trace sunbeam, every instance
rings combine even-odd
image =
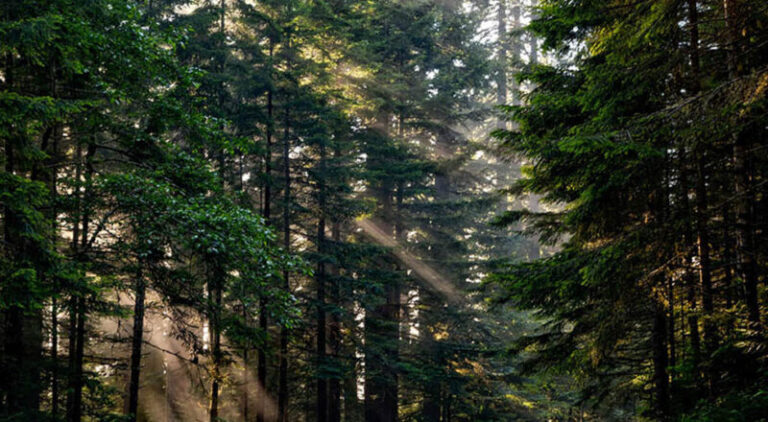
[[[398,244],[394,238],[383,231],[378,224],[370,219],[362,219],[355,222],[360,229],[378,244],[392,249],[393,254],[400,262],[417,275],[418,279],[424,282],[433,290],[439,293],[447,300],[453,302],[457,302],[460,297],[455,288],[445,277],[428,265],[424,263],[410,253],[405,250],[403,246]]]

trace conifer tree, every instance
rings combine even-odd
[[[535,350],[530,363],[545,367],[580,367],[587,386],[583,397],[606,409],[623,401],[627,414],[638,412],[661,419],[680,418],[715,420],[731,410],[741,418],[755,418],[758,403],[744,404],[749,391],[757,391],[763,375],[732,375],[741,370],[729,358],[754,366],[761,355],[760,303],[752,286],[755,253],[745,254],[754,238],[751,209],[759,203],[755,174],[745,178],[745,147],[755,135],[753,125],[762,120],[763,95],[754,90],[762,72],[762,47],[755,41],[766,36],[758,27],[766,12],[751,1],[739,2],[735,18],[733,2],[690,1],[655,4],[620,2],[575,4],[556,1],[544,1],[530,27],[564,61],[561,65],[535,67],[521,76],[535,85],[527,106],[506,108],[519,129],[496,132],[510,153],[521,154],[532,162],[524,178],[513,189],[542,195],[545,201],[559,205],[557,212],[520,211],[507,213],[506,222],[528,220],[533,232],[560,245],[561,252],[539,262],[513,266],[495,277],[518,306],[541,310],[552,319],[549,327],[521,342],[519,350]],[[735,307],[731,284],[741,269],[741,304]],[[649,400],[639,400],[638,387],[654,392]],[[751,58],[750,65],[734,63],[735,54]],[[734,35],[732,19],[738,20],[742,35]],[[644,383],[632,384],[629,380],[641,373]],[[759,167],[759,153],[748,160]],[[708,397],[711,404],[696,403],[700,397]],[[733,256],[734,243],[742,255]]]

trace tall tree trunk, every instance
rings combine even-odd
[[[441,368],[441,359],[438,355],[437,345],[430,329],[432,325],[427,315],[431,312],[431,306],[428,306],[426,302],[431,299],[429,293],[426,289],[421,289],[419,295],[420,306],[419,309],[419,326],[422,345],[428,364],[437,368]],[[422,416],[421,420],[425,422],[440,422],[442,406],[442,400],[443,394],[441,382],[438,377],[440,376],[440,369],[430,369],[427,382],[424,384],[422,412]]]
[[[70,422],[74,419],[72,417],[74,398],[74,382],[76,362],[76,345],[77,303],[77,298],[73,295],[70,299],[68,304],[69,312],[68,335],[68,350],[67,381],[66,417],[66,421]]]
[[[761,329],[760,310],[757,287],[757,265],[755,259],[754,225],[752,207],[754,195],[751,189],[751,177],[748,165],[748,152],[751,148],[751,143],[746,140],[747,136],[738,136],[733,149],[734,161],[734,170],[736,178],[735,191],[737,197],[735,211],[736,216],[737,270],[744,283],[746,297],[745,297],[749,320],[755,328]]]
[[[538,41],[534,34],[530,31],[528,31],[529,37],[529,68],[537,65],[539,60],[538,55]],[[541,256],[541,246],[538,238],[534,238],[530,243],[530,245],[527,256],[530,261],[538,260]],[[528,198],[528,210],[535,213],[540,212],[540,199],[539,195],[531,193]],[[531,20],[536,19],[533,9],[531,12]],[[536,5],[536,0],[531,1],[531,8]]]
[[[328,391],[328,422],[341,422],[341,396],[342,390],[339,376],[334,376],[329,380]],[[338,311],[331,313],[331,320],[329,334],[330,349],[336,365],[340,367],[341,355],[341,319]],[[331,292],[331,302],[338,308],[342,308],[340,286],[340,272],[337,265],[333,265],[329,271],[332,277]],[[341,239],[340,223],[335,219],[332,224],[332,238],[335,245],[338,245]],[[338,158],[340,154],[335,151],[334,157]]]
[[[516,72],[520,70],[519,68],[521,61],[521,41],[519,35],[516,35],[514,39],[509,38],[509,30],[507,30],[507,42],[511,51],[512,68],[507,68],[507,74],[511,70],[512,72]],[[511,7],[512,23],[512,30],[519,30],[521,27],[521,0],[514,0]],[[510,79],[510,86],[507,94],[512,96],[511,101],[512,105],[521,105],[520,89],[519,84],[515,78]]]
[[[18,287],[6,285],[4,291],[8,296],[8,307],[3,310],[5,326],[2,331],[4,336],[2,367],[4,381],[3,390],[5,401],[0,401],[12,419],[37,417],[39,409],[42,381],[41,372],[42,366],[43,320],[41,311],[36,305],[40,299],[35,296],[35,292],[24,285],[25,281],[17,280],[22,285]],[[10,206],[6,206],[4,212],[4,252],[8,252],[7,258],[22,266],[35,270],[37,277],[45,277],[39,260],[41,256],[31,242],[24,237],[22,218]],[[14,174],[16,170],[16,150],[25,146],[13,145],[13,139],[6,139],[5,148],[5,171],[9,174]],[[40,181],[41,173],[33,170],[31,180]],[[26,144],[25,135],[17,135],[16,140]],[[51,132],[50,128],[44,137],[48,138]],[[23,176],[25,172],[21,171],[16,176]],[[3,284],[9,282],[3,279]]]
[[[51,417],[54,422],[58,420],[59,408],[59,357],[58,353],[59,343],[59,323],[58,319],[59,305],[56,295],[60,293],[61,286],[59,278],[55,277],[53,283],[54,294],[51,305],[51,399]],[[52,150],[50,164],[50,191],[53,204],[55,204],[58,196],[57,183],[59,158],[59,144],[62,134],[61,124],[54,127]],[[55,205],[51,205],[50,220],[52,224],[52,229],[51,238],[56,240],[58,236],[58,212]],[[52,88],[53,96],[57,98],[57,91],[55,81],[55,69],[52,79]]]
[[[82,390],[84,382],[83,377],[83,368],[85,329],[85,299],[77,296],[74,300],[74,308],[70,315],[73,321],[70,325],[72,332],[70,336],[70,363],[68,387],[67,412],[67,422],[80,422],[82,418]]]
[[[425,358],[429,365],[436,369],[429,369],[428,378],[423,387],[422,421],[427,422],[440,422],[443,405],[442,401],[444,396],[440,370],[444,363],[438,345],[431,331],[433,323],[430,317],[436,298],[426,289],[421,288],[418,295],[419,301],[419,330]],[[450,200],[451,186],[451,179],[450,174],[437,174],[435,178],[436,192],[435,200],[441,202],[446,202]],[[436,252],[435,258],[450,259],[447,255]]]
[[[12,347],[9,343],[10,335],[8,331],[11,314],[10,310],[4,310],[0,316],[2,317],[0,333],[2,342],[0,349],[0,371],[4,374],[9,374],[13,366],[9,346]],[[13,380],[9,376],[0,377],[0,403],[7,404],[0,411],[0,415],[7,416],[10,414],[11,387]],[[12,227],[9,223],[14,218],[11,208],[7,205],[3,203],[3,242],[8,245],[12,244]],[[14,58],[9,52],[2,56],[2,69],[5,78],[4,82],[6,86],[11,87],[14,79],[12,66]],[[12,174],[14,165],[13,160],[13,149],[12,140],[8,138],[2,139],[5,153],[4,157],[5,161],[3,170],[8,174]],[[10,16],[8,18],[10,22]]]
[[[212,370],[211,391],[209,412],[210,422],[217,422],[219,418],[219,400],[222,365],[221,334],[222,293],[225,274],[222,268],[217,265],[213,274],[213,280],[208,281],[208,298],[211,302],[209,319],[210,323],[209,337],[212,350]],[[218,48],[222,58],[219,64],[219,71],[222,75],[226,69],[226,54],[224,54],[226,34],[226,0],[220,0],[219,9],[219,41]],[[226,178],[226,163],[225,150],[218,151],[219,159],[219,170],[222,187],[224,187]],[[225,91],[223,82],[219,89],[218,103],[221,109],[224,105],[224,100],[222,96]]]
[[[284,129],[283,152],[284,201],[283,210],[283,242],[286,253],[290,252],[290,244],[291,234],[290,230],[291,196],[290,153],[290,136],[291,120],[289,107],[287,103],[289,97],[286,97]],[[288,394],[288,338],[289,334],[287,328],[283,326],[280,331],[280,349],[278,399],[278,422],[287,422]],[[290,291],[290,275],[287,268],[283,271],[284,287],[286,291]],[[287,47],[290,52],[291,46],[290,36],[287,41]]]
[[[211,392],[210,396],[209,417],[210,422],[217,422],[219,417],[219,392],[221,376],[222,353],[221,344],[221,323],[222,301],[222,294],[224,275],[222,270],[217,266],[213,273],[212,278],[208,283],[209,317],[209,342],[211,345],[212,359]]]
[[[391,291],[388,295],[388,301],[387,305],[388,311],[387,319],[391,322],[393,332],[390,338],[394,339],[394,344],[388,351],[388,360],[391,364],[389,378],[389,388],[387,389],[386,404],[388,411],[392,416],[391,422],[397,422],[399,419],[399,382],[398,363],[400,359],[400,353],[399,348],[400,342],[402,311],[402,294],[401,283],[397,280],[391,286]],[[402,209],[404,197],[404,185],[401,181],[397,186],[395,194],[396,203],[395,226],[395,238],[397,247],[402,248],[405,246],[405,232],[402,214]],[[404,274],[405,270],[398,265],[397,269],[399,273]]]
[[[364,418],[364,410],[360,410],[364,405],[361,406],[360,400],[358,398],[358,389],[357,368],[353,366],[349,375],[343,378],[342,386],[343,392],[343,413],[345,421],[351,421],[362,418]],[[354,352],[361,350],[356,347],[344,348]]]
[[[140,268],[136,275],[134,292],[135,296],[133,323],[133,331],[130,368],[129,386],[127,412],[129,421],[134,422],[138,419],[138,403],[140,380],[141,362],[141,358],[143,339],[143,333],[145,306],[146,283]]]
[[[250,339],[246,339],[243,343],[242,356],[243,368],[241,386],[241,400],[243,421],[248,422],[250,418],[250,355],[251,343]],[[245,154],[241,154],[239,161],[239,180],[238,189],[240,194],[245,193],[244,166]],[[245,327],[250,327],[250,320],[248,304],[245,300],[241,300],[242,310],[241,315],[243,323]],[[244,284],[241,288],[242,299],[246,297],[245,287]]]
[[[78,376],[76,372],[77,368],[76,364],[77,334],[78,297],[73,292],[69,302],[68,356],[67,393],[66,411],[67,421],[79,420],[79,416],[74,415],[75,389],[75,378]],[[72,227],[71,253],[76,256],[79,248],[79,235],[80,231],[79,222],[79,217],[82,207],[81,195],[78,187],[73,191],[74,201],[74,221]],[[82,175],[82,147],[79,141],[75,147],[75,179],[76,183],[80,182]]]
[[[399,339],[399,322],[396,318],[395,309],[399,309],[400,293],[398,280],[385,280],[384,291],[384,302],[366,310],[364,323],[365,331],[365,356],[364,360],[365,370],[365,422],[397,422],[397,379],[395,364]],[[381,231],[390,237],[397,238],[393,225],[395,218],[392,201],[393,191],[391,182],[387,180],[381,182],[374,188],[374,195],[381,208]],[[389,115],[383,112],[377,123],[381,126],[384,137],[389,137]],[[375,161],[381,157],[371,157]],[[390,265],[384,261],[381,265]]]
[[[70,360],[67,408],[67,422],[80,422],[82,418],[82,391],[84,383],[83,367],[84,357],[85,328],[86,308],[85,291],[81,291],[78,295],[73,297],[74,306],[70,318],[74,318],[76,322],[69,324],[75,333],[70,333]],[[92,160],[96,147],[91,143],[87,147],[85,159],[85,171],[84,175],[85,189],[82,196],[78,195],[77,201],[81,227],[73,232],[72,244],[75,255],[78,260],[85,260],[85,256],[88,239],[90,219],[90,184],[94,170]],[[80,182],[81,170],[80,160],[82,148],[77,147],[78,163],[76,173],[76,180]],[[79,233],[79,245],[78,238],[74,237],[74,233]]]
[[[249,346],[247,343],[243,348],[242,355],[243,363],[242,386],[241,396],[242,398],[242,413],[244,422],[248,422],[250,418],[250,390],[249,357]],[[243,306],[243,310],[242,315],[244,324],[248,324],[248,314],[245,303]]]
[[[665,307],[658,300],[654,300],[654,309],[652,339],[653,359],[653,379],[655,400],[654,401],[655,407],[659,415],[663,417],[669,414],[670,403],[669,388],[669,380],[667,371],[668,361],[666,339],[666,329],[667,325]]]
[[[699,260],[699,281],[702,293],[702,309],[704,313],[704,338],[707,355],[710,359],[718,344],[716,328],[712,319],[714,311],[711,271],[711,261],[709,241],[709,231],[707,225],[707,192],[703,158],[700,154],[696,159],[697,171],[696,194],[696,219],[697,245]],[[714,394],[716,378],[712,364],[710,363],[707,370],[707,378],[710,395]]]
[[[761,330],[760,309],[757,288],[757,270],[755,258],[755,253],[753,204],[755,199],[751,184],[752,177],[749,164],[753,145],[750,133],[736,133],[734,137],[733,154],[734,188],[736,196],[735,207],[736,225],[737,261],[737,272],[744,282],[746,297],[745,297],[749,320],[757,330]],[[740,28],[740,22],[743,18],[745,11],[738,0],[723,0],[723,15],[726,26],[727,37],[728,67],[731,79],[735,79],[745,71],[739,58],[743,49],[748,36],[746,29]]]
[[[710,357],[717,346],[716,329],[712,320],[714,309],[711,268],[711,260],[708,221],[708,204],[704,156],[701,145],[697,144],[695,148],[696,181],[695,185],[696,203],[696,209],[694,214],[697,243],[697,250],[699,261],[699,282],[702,294],[702,307],[704,314],[704,331],[706,352]],[[698,93],[700,88],[699,26],[698,15],[698,0],[688,0],[688,9],[690,25],[690,58],[692,78],[692,90],[694,95]],[[710,394],[714,392],[716,376],[710,363],[707,373],[707,379]]]
[[[679,167],[680,201],[682,212],[682,218],[686,220],[685,227],[683,232],[684,254],[683,264],[684,270],[683,277],[683,281],[686,291],[686,299],[688,307],[687,318],[692,356],[694,366],[698,367],[698,362],[700,355],[700,341],[697,298],[696,291],[696,284],[692,275],[693,259],[692,247],[694,243],[692,230],[690,224],[687,220],[692,214],[692,208],[689,202],[688,172],[686,167],[687,157],[685,145],[680,145],[679,150]]]
[[[268,400],[267,372],[266,351],[267,346],[266,341],[259,348],[257,354],[257,364],[258,396],[256,412],[257,418],[257,422],[265,422],[267,409],[266,404]],[[262,297],[259,303],[259,327],[265,338],[268,331],[268,317],[266,307],[266,298]]]
[[[734,259],[733,250],[735,243],[731,236],[730,231],[734,224],[732,213],[725,209],[723,212],[723,234],[723,253],[722,260],[724,261],[723,270],[723,288],[726,302],[726,306],[729,310],[733,306],[735,299],[733,279],[733,272]]]
[[[667,282],[668,283],[667,287],[669,300],[668,313],[668,335],[669,357],[669,367],[675,367],[677,363],[676,360],[677,355],[676,346],[676,340],[675,335],[676,331],[675,320],[675,310],[676,300],[673,279],[670,277]]]
[[[534,34],[529,31],[529,57],[530,59],[529,64],[532,66],[538,64],[538,41]],[[531,14],[530,19],[533,20],[537,19],[535,7],[538,0],[531,0]]]
[[[59,310],[58,306],[58,302],[55,296],[52,298],[51,311],[51,380],[50,384],[51,392],[51,420],[55,422],[58,420],[59,408],[59,362],[58,349],[59,345],[58,328],[58,314]],[[58,292],[58,282],[54,286],[54,290]]]
[[[443,411],[443,418],[442,422],[452,422],[452,400],[453,396],[449,393],[444,395],[442,400],[443,404],[442,413]]]
[[[507,9],[506,0],[498,0],[497,22],[498,42],[498,52],[497,101],[497,105],[506,105],[508,92],[507,83],[508,38],[507,33]],[[503,117],[499,117],[497,124],[498,129],[506,129],[506,121]]]
[[[272,140],[274,124],[273,119],[273,92],[271,84],[272,82],[272,62],[274,51],[274,45],[271,35],[269,38],[269,70],[268,77],[270,86],[267,91],[267,117],[265,163],[265,172],[266,176],[263,191],[264,191],[263,216],[268,225],[270,224],[271,216],[272,186],[271,174],[272,172]],[[266,414],[266,404],[268,400],[266,351],[267,346],[266,341],[258,348],[257,365],[257,377],[259,385],[259,397],[257,405],[257,422],[265,422]],[[266,297],[262,296],[259,303],[259,327],[265,338],[268,332],[268,318]]]
[[[326,273],[325,256],[326,252],[325,241],[326,222],[325,213],[326,203],[325,184],[326,170],[325,166],[326,156],[325,144],[320,144],[320,171],[321,175],[318,181],[319,197],[319,216],[317,230],[317,244],[318,260],[316,277],[317,323],[316,335],[317,345],[316,354],[317,376],[316,418],[318,422],[327,422],[328,416],[328,384],[323,369],[326,358],[326,334],[327,326],[325,305]]]
[[[41,163],[35,162],[32,171],[32,180],[43,182],[49,188],[49,200],[44,210],[45,219],[50,223],[49,230],[45,235],[54,246],[57,240],[57,212],[56,208],[57,188],[56,172],[58,157],[58,145],[60,134],[60,124],[54,124],[45,131],[42,137],[40,150],[49,155]],[[58,306],[56,296],[59,292],[59,282],[58,277],[54,275],[49,281],[52,285],[51,304],[51,316],[50,339],[51,343],[49,368],[50,372],[51,404],[51,418],[56,421],[58,411],[58,320],[57,316]],[[38,357],[42,359],[43,316],[41,311],[29,312],[25,319],[30,320],[39,327],[39,333],[30,333],[28,328],[24,334],[27,341],[32,340],[32,349],[25,352],[25,361],[37,367],[26,370],[27,374],[34,375],[41,366]],[[39,408],[39,396],[43,388],[42,383],[31,383],[36,398],[30,397],[35,403],[31,402],[26,405],[29,410]],[[56,98],[55,68],[51,65],[49,68],[51,97]],[[40,277],[49,278],[44,274],[39,274]],[[36,353],[36,348],[40,348],[40,353]],[[40,263],[47,267],[47,262]]]
[[[706,184],[702,170],[703,163],[699,145],[695,145],[694,150],[696,170],[696,181],[695,185],[696,201],[696,208],[693,213],[695,223],[697,252],[699,256],[699,284],[702,289],[702,307],[705,314],[711,315],[712,308],[711,281],[708,230],[706,226],[707,211]],[[700,91],[700,64],[699,39],[698,0],[688,0],[688,17],[690,25],[689,40],[689,57],[691,69],[691,89],[694,96]],[[698,329],[698,318],[691,316],[691,334],[694,347],[694,365],[698,366],[700,351],[700,343]],[[711,338],[711,323],[706,323],[705,328],[705,340],[709,349]],[[692,288],[689,289],[689,296],[691,309],[694,313],[696,308],[695,294]],[[685,207],[690,210],[688,206],[687,189],[685,195]],[[695,331],[692,324],[696,323]],[[692,259],[687,264],[692,265]],[[688,236],[690,241],[692,237]]]

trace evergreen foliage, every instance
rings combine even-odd
[[[505,289],[502,298],[547,317],[546,327],[520,341],[516,350],[527,350],[529,368],[556,368],[583,379],[583,399],[596,407],[595,418],[618,418],[617,405],[626,419],[639,414],[666,420],[761,420],[765,380],[764,289],[758,286],[764,260],[760,251],[763,188],[761,171],[765,97],[760,82],[764,79],[766,10],[761,1],[577,2],[552,0],[541,2],[539,17],[529,25],[562,60],[555,65],[533,67],[519,76],[535,86],[524,105],[504,108],[518,129],[495,132],[508,152],[525,156],[531,163],[511,190],[538,193],[553,206],[550,212],[510,212],[498,222],[530,221],[531,231],[562,248],[551,258],[510,267],[491,278]],[[735,405],[752,396],[756,407]]]

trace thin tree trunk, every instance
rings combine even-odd
[[[53,282],[54,296],[52,297],[51,314],[51,358],[52,362],[51,377],[51,417],[54,422],[58,420],[59,408],[59,358],[58,354],[59,340],[58,320],[59,304],[56,296],[59,292],[61,287],[58,277],[55,277]],[[54,204],[58,196],[57,183],[59,158],[59,142],[61,138],[61,126],[57,124],[54,128],[52,150],[50,166],[50,186],[51,196]],[[51,238],[55,240],[58,236],[57,211],[55,205],[51,205],[50,219],[52,224],[52,229]],[[57,93],[55,79],[55,70],[52,79],[52,88],[53,96],[57,98]]]
[[[283,233],[284,237],[283,242],[286,253],[290,253],[290,210],[291,193],[290,164],[290,131],[291,123],[289,110],[286,96],[283,153],[284,201],[283,210]],[[287,359],[288,349],[288,329],[283,325],[280,332],[280,351],[279,374],[278,399],[278,422],[287,422],[288,394],[288,363]],[[286,267],[283,273],[284,283],[284,290],[290,291],[290,274]],[[291,46],[290,36],[287,41],[287,47],[290,52]]]
[[[534,34],[529,31],[529,59],[530,57],[529,65],[532,66],[538,64],[538,41]],[[531,8],[531,14],[530,19],[533,20],[538,19],[535,13],[535,9]],[[532,0],[531,6],[535,6],[538,0]]]
[[[76,337],[77,315],[77,299],[74,295],[69,302],[68,346],[67,388],[66,415],[66,420],[70,422],[74,419],[73,412],[75,384],[74,385],[76,362],[76,352],[77,342]]]
[[[257,422],[265,422],[266,414],[266,403],[268,399],[267,378],[266,351],[267,346],[266,342],[259,347],[257,354],[257,364],[258,396],[256,413],[257,415]],[[266,299],[262,297],[260,300],[259,311],[259,326],[261,331],[265,337],[268,329],[268,320],[266,308]]]
[[[707,192],[703,159],[700,155],[696,160],[697,170],[696,195],[696,217],[697,245],[699,260],[699,278],[702,294],[702,309],[704,313],[704,336],[706,351],[709,359],[714,352],[718,342],[716,328],[712,319],[714,311],[711,271],[711,261],[709,241],[709,231],[707,227]],[[713,395],[716,388],[716,375],[712,364],[708,364],[707,373],[708,386],[710,395]]]
[[[75,379],[79,376],[77,368],[77,317],[79,313],[78,308],[78,297],[73,293],[69,301],[68,351],[67,395],[66,408],[66,419],[68,422],[79,421],[80,417],[76,412],[80,411],[75,409],[75,391],[76,383]],[[74,191],[75,201],[74,200],[75,212],[75,216],[72,229],[71,251],[73,255],[77,255],[78,251],[80,227],[79,225],[82,201],[78,186]],[[75,148],[75,182],[79,184],[82,174],[82,168],[81,164],[82,156],[82,146],[78,142]]]
[[[754,256],[755,249],[753,229],[752,206],[753,196],[750,185],[750,176],[747,163],[748,158],[746,153],[751,147],[745,139],[745,136],[739,136],[734,146],[734,171],[736,175],[735,192],[737,196],[736,205],[736,215],[737,271],[744,282],[746,297],[745,296],[749,320],[756,328],[760,329],[761,325],[757,286],[757,271]]]
[[[520,70],[519,67],[521,60],[521,41],[519,35],[514,38],[514,40],[510,39],[507,33],[507,42],[510,46],[511,50],[511,56],[512,64],[511,71],[516,72]],[[518,30],[521,26],[521,7],[520,0],[514,0],[511,8],[512,22],[512,30]],[[512,95],[511,101],[512,105],[521,105],[520,87],[516,79],[512,78],[510,81],[511,86],[507,93]],[[508,67],[509,63],[505,63],[508,73],[510,69]]]
[[[249,346],[246,344],[243,348],[242,355],[243,363],[242,386],[242,407],[243,421],[247,422],[250,418],[249,412],[250,408],[249,397],[250,392],[249,383],[250,379],[249,370]],[[243,304],[243,309],[242,316],[245,324],[248,324],[248,315],[245,304]]]
[[[138,419],[138,403],[140,380],[142,346],[143,342],[143,331],[145,306],[146,283],[140,269],[136,276],[134,293],[135,297],[133,323],[133,331],[130,367],[129,387],[127,413],[129,421],[134,422]]]
[[[433,377],[441,375],[430,370],[429,378],[424,385],[424,401],[422,407],[422,420],[425,422],[440,422],[442,407],[442,402],[443,394],[441,382]],[[429,293],[425,289],[421,289],[419,296],[420,305],[419,318],[420,335],[422,338],[423,347],[425,355],[428,356],[428,362],[436,367],[440,366],[440,358],[437,354],[437,350],[434,338],[430,330],[430,322],[427,316],[431,310],[426,304]]]
[[[69,386],[70,394],[67,408],[68,422],[80,422],[82,418],[82,390],[84,382],[83,371],[85,328],[85,299],[81,297],[76,299],[74,315],[76,319],[76,323],[74,329],[75,332],[72,340],[74,341],[73,356],[71,360],[72,364]]]
[[[388,306],[389,313],[386,318],[393,324],[393,329],[395,344],[390,348],[388,359],[392,364],[389,384],[389,388],[387,389],[386,402],[388,413],[392,415],[391,422],[397,422],[399,419],[399,375],[397,369],[397,363],[400,359],[400,353],[399,349],[400,341],[400,326],[402,315],[402,291],[400,282],[396,281],[391,287],[391,292],[388,296]],[[404,247],[405,239],[405,232],[402,214],[402,208],[404,197],[404,186],[401,181],[396,188],[395,196],[396,202],[395,227],[395,239],[398,247]],[[398,266],[399,273],[405,273],[405,270]]]
[[[694,366],[698,367],[698,363],[701,348],[700,344],[699,325],[697,311],[696,285],[691,270],[693,265],[693,261],[691,249],[693,244],[693,235],[690,223],[686,222],[683,233],[684,253],[684,265],[683,281],[686,291],[686,299],[688,306],[687,318],[692,356]],[[688,197],[689,191],[686,164],[687,157],[685,145],[679,146],[679,157],[680,201],[683,214],[683,218],[687,219],[691,214],[691,208]]]
[[[210,422],[217,422],[219,418],[219,399],[222,364],[221,337],[221,323],[223,281],[225,276],[221,268],[217,266],[214,271],[213,280],[208,282],[208,298],[211,302],[210,325],[209,337],[212,350],[213,366],[212,370],[211,391],[209,412]],[[224,41],[226,37],[226,0],[220,0],[219,9],[219,43],[218,48],[222,54],[224,49]],[[224,149],[218,151],[219,159],[219,170],[222,188],[225,184],[226,159]],[[224,74],[226,66],[226,55],[221,55],[222,59],[219,63],[219,73]],[[224,103],[222,95],[226,88],[221,84],[219,95],[219,107],[223,107]]]
[[[326,204],[325,191],[326,187],[325,180],[326,175],[325,162],[326,158],[325,145],[321,143],[320,148],[320,178],[318,182],[319,196],[319,215],[317,230],[317,245],[318,259],[316,279],[317,309],[317,328],[316,332],[317,342],[316,356],[317,374],[316,409],[317,413],[316,417],[318,422],[327,422],[328,412],[328,385],[327,380],[322,372],[326,357],[326,334],[327,326],[325,306],[326,273],[325,256],[326,252],[325,243],[325,233],[326,227],[325,210]]]
[[[443,402],[443,422],[452,422],[452,395],[449,393],[444,396]]]
[[[222,358],[221,341],[221,317],[222,295],[222,283],[224,275],[220,269],[216,268],[213,275],[213,280],[209,281],[208,286],[208,298],[210,302],[209,320],[210,324],[209,341],[211,345],[212,357],[212,370],[211,391],[209,411],[210,422],[217,422],[219,415],[219,393],[221,374],[221,362]]]
[[[267,116],[266,139],[265,166],[266,181],[263,189],[264,193],[263,212],[263,216],[268,225],[270,223],[271,216],[272,186],[271,174],[272,172],[272,144],[273,122],[273,92],[270,84],[267,91]],[[259,385],[259,399],[257,405],[257,422],[265,422],[266,414],[266,403],[268,399],[266,351],[267,346],[266,341],[258,348],[257,365],[257,377]],[[266,338],[268,330],[268,318],[266,297],[261,296],[259,304],[259,326],[262,333]],[[270,35],[269,42],[269,70],[268,77],[271,85],[272,74],[271,70],[274,48],[272,37]]]
[[[51,418],[54,422],[58,420],[59,406],[59,380],[58,371],[59,367],[58,344],[58,303],[55,295],[52,299],[51,313],[51,363],[52,367],[51,371]],[[58,291],[58,282],[53,288]]]
[[[674,368],[677,363],[676,357],[677,357],[675,333],[676,332],[675,317],[675,306],[676,302],[675,297],[674,285],[671,276],[668,280],[669,311],[668,314],[668,335],[669,357],[669,366]]]
[[[669,382],[667,370],[668,364],[666,338],[666,310],[662,304],[655,300],[654,307],[653,330],[652,335],[653,363],[654,403],[658,414],[662,417],[669,414],[670,403],[669,390]]]
[[[732,215],[727,209],[723,211],[723,256],[722,258],[724,262],[723,269],[724,273],[723,280],[723,289],[727,308],[731,309],[734,303],[733,266],[734,262],[733,249],[735,244],[730,235],[730,230],[734,223]]]
[[[341,422],[341,384],[338,376],[334,376],[329,381],[328,392],[329,390],[328,422]],[[340,365],[341,345],[341,321],[338,311],[332,313],[329,334],[329,341],[332,355],[337,366]],[[342,308],[339,276],[340,276],[338,265],[332,265],[330,272],[333,279],[331,286],[331,302],[338,308]],[[341,239],[340,226],[339,221],[333,221],[332,226],[332,237],[334,244],[338,245]],[[338,151],[335,156],[339,156]]]
[[[353,366],[349,375],[343,378],[342,386],[343,392],[343,412],[345,421],[350,421],[357,420],[354,418],[363,418],[364,410],[361,411],[361,404],[358,395],[357,387],[358,379],[357,377],[358,373],[357,368]],[[354,352],[359,350],[359,348],[353,346],[345,349]]]
[[[9,374],[12,370],[14,363],[9,352],[13,346],[10,343],[11,336],[8,330],[9,328],[8,320],[12,315],[10,310],[3,310],[1,314],[3,327],[0,333],[2,336],[2,347],[0,355],[0,370],[5,374]],[[14,381],[11,376],[6,376],[0,377],[0,403],[6,404],[2,410],[1,416],[8,416],[11,410],[9,405],[12,401],[11,391],[10,387]],[[8,245],[12,245],[12,226],[8,223],[13,221],[13,213],[11,209],[7,204],[3,204],[3,242]],[[12,140],[8,138],[3,138],[3,144],[5,155],[5,164],[3,170],[8,174],[13,174],[14,163],[13,160],[13,147]],[[5,80],[5,86],[12,87],[14,79],[13,64],[14,59],[12,54],[6,53],[3,57],[3,69]],[[8,18],[10,22],[10,16]]]
[[[695,185],[696,201],[696,209],[693,214],[695,220],[696,242],[699,258],[699,284],[702,289],[702,308],[706,314],[711,314],[712,308],[711,281],[708,232],[706,225],[707,206],[706,191],[706,184],[701,166],[703,158],[699,153],[695,153],[696,165],[696,181]],[[694,95],[700,91],[700,64],[699,41],[698,0],[688,0],[688,17],[690,24],[689,57],[691,68],[692,91]],[[690,317],[691,333],[694,355],[694,366],[698,368],[700,352],[700,342],[698,328],[698,319],[694,314]],[[693,288],[689,288],[689,297],[691,309],[694,313],[696,308],[695,293]],[[711,329],[708,323],[705,327],[705,340],[709,346],[711,339]],[[684,194],[686,209],[691,210],[688,206],[687,186],[684,180],[682,185],[686,187]],[[692,236],[688,235],[688,241],[692,240]],[[693,146],[698,151],[699,145]],[[685,178],[685,174],[681,174],[681,178]],[[692,259],[687,264],[692,265]],[[692,324],[696,324],[695,331]]]
[[[507,102],[508,89],[507,88],[507,58],[508,46],[506,4],[507,0],[498,0],[497,26],[498,38],[498,58],[497,93],[497,105],[505,105]],[[497,127],[501,129],[506,128],[506,120],[500,116],[497,122]]]

